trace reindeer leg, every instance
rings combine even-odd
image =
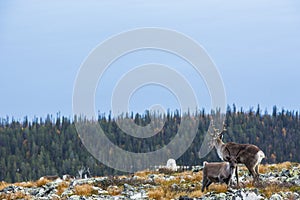
[[[212,183],[212,181],[208,180],[208,183],[206,185],[206,190],[208,190],[208,188]]]
[[[248,169],[252,175],[253,177],[253,182],[254,184],[257,180],[257,175],[254,168],[256,167],[249,167]]]
[[[258,164],[255,166],[255,170],[256,174],[259,174],[259,164]]]
[[[257,176],[257,180],[259,181],[259,165],[258,163],[255,167],[255,171]]]
[[[204,177],[203,180],[202,187],[201,191],[204,192],[204,190],[208,182],[208,179]]]
[[[253,177],[253,185],[256,181],[257,177],[255,170],[255,166],[252,165],[248,163],[249,164],[245,164],[247,168],[250,173],[250,175],[254,176]]]
[[[238,172],[238,166],[236,166],[235,173],[235,174],[237,181],[237,186],[239,189],[239,185]]]

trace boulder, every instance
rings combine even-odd
[[[280,195],[276,193],[277,194],[273,194],[270,198],[270,200],[282,200],[283,199]]]
[[[170,159],[167,161],[166,168],[173,171],[177,171],[177,167],[175,159]]]

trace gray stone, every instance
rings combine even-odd
[[[171,189],[174,191],[177,191],[180,187],[176,184],[175,183],[171,185]]]
[[[291,173],[291,176],[295,176],[300,175],[300,169],[296,167],[293,167],[290,173]]]
[[[203,170],[203,166],[192,166],[192,172],[198,172]]]
[[[282,169],[280,176],[282,176],[291,177],[290,170],[283,168],[285,169]]]
[[[181,196],[180,195],[179,200],[192,200],[192,198],[190,198],[187,196]]]
[[[276,193],[277,194],[273,194],[270,198],[270,200],[283,200],[283,199],[280,195]]]
[[[144,199],[148,198],[148,196],[141,192],[135,194],[131,196],[130,195],[130,199],[136,199],[134,200],[139,199]]]
[[[254,192],[250,192],[246,194],[246,196],[245,200],[259,200],[264,198],[260,195],[258,195]]]
[[[300,194],[299,194],[296,192],[294,192],[293,195],[294,199],[299,199],[300,198]]]
[[[2,194],[2,192],[5,193],[13,193],[17,191],[18,190],[20,190],[17,186],[11,185],[7,187],[0,191]]]
[[[53,194],[48,197],[51,197],[51,199],[60,199],[60,196],[56,194]]]
[[[73,195],[68,198],[71,200],[82,200],[80,196],[77,195]]]
[[[124,187],[124,191],[134,191],[135,190],[134,187],[133,187],[130,185],[126,183],[125,183],[123,187]]]
[[[240,199],[244,199],[246,195],[244,193],[242,190],[239,190],[235,192],[235,196]]]
[[[174,180],[176,178],[173,176],[165,176],[165,180],[168,181]]]
[[[256,188],[255,188],[251,190],[253,192],[257,195],[259,195],[259,190]]]
[[[149,174],[148,177],[148,179],[152,180],[152,181],[157,178],[160,177],[156,174]]]
[[[298,178],[293,180],[292,183],[298,186],[300,186],[300,178],[298,176]]]
[[[140,177],[135,175],[132,177],[132,181],[133,179],[134,181],[139,179]]]
[[[220,193],[216,195],[217,199],[225,199],[226,198],[226,194],[224,193]]]
[[[74,194],[73,190],[69,188],[65,190],[61,195],[63,197],[68,197]]]

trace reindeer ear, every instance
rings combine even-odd
[[[222,140],[223,138],[223,133],[224,132],[220,133],[219,138],[220,139]]]

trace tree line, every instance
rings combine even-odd
[[[23,120],[8,119],[8,117],[0,119],[0,180],[12,182],[35,180],[45,175],[60,175],[67,174],[76,175],[81,168],[89,168],[93,176],[113,175],[123,173],[107,167],[98,161],[86,150],[77,133],[75,125],[77,118],[72,119],[58,116],[54,118],[49,115],[44,119],[36,118],[30,122],[26,116]],[[251,143],[257,145],[265,152],[266,156],[262,163],[274,163],[286,161],[300,162],[300,149],[299,145],[300,137],[300,123],[298,111],[278,110],[275,105],[271,114],[266,113],[261,113],[260,107],[246,111],[242,109],[237,109],[234,104],[232,107],[228,106],[227,110],[225,123],[227,128],[227,132],[224,136],[224,141],[228,142],[231,141],[242,143]],[[162,116],[156,116],[164,119],[165,123],[161,131],[149,138],[136,138],[125,133],[119,127],[116,120],[110,115],[99,114],[97,122],[98,122],[108,138],[115,144],[128,151],[137,152],[147,152],[157,150],[169,143],[175,136],[181,124],[182,119],[187,116],[191,119],[190,124],[185,123],[182,129],[188,134],[191,126],[195,125],[196,121],[199,122],[196,136],[192,143],[185,153],[177,160],[177,164],[190,166],[195,165],[201,165],[204,160],[213,161],[219,160],[214,149],[204,158],[200,159],[198,153],[209,125],[210,121],[210,114],[202,110],[193,114],[188,113],[182,114],[179,111],[169,112]],[[132,120],[138,125],[145,126],[151,122],[149,110],[142,114],[128,114],[122,117]],[[186,140],[183,136],[181,140]]]

